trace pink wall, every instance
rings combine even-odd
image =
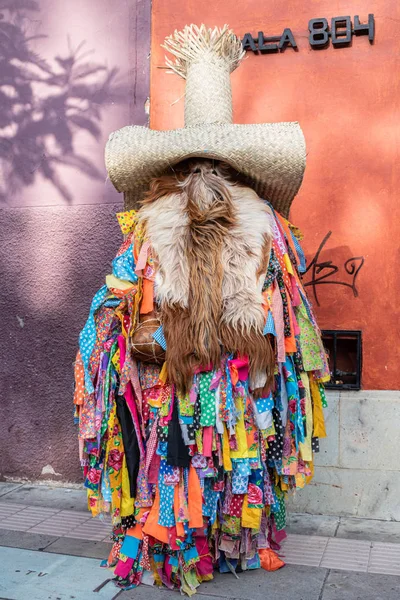
[[[327,0],[307,2],[296,0],[290,2],[247,0],[237,3],[188,0],[184,3],[179,0],[153,0],[151,86],[151,127],[163,129],[183,126],[183,82],[156,67],[164,64],[165,51],[160,46],[166,35],[186,24],[203,22],[210,26],[229,24],[239,36],[263,30],[265,35],[280,35],[285,27],[291,28],[299,48],[298,53],[289,48],[283,53],[263,55],[248,54],[246,60],[232,76],[234,118],[236,123],[250,123],[299,120],[304,132],[307,146],[307,165],[303,186],[294,202],[291,218],[305,233],[304,248],[310,261],[326,234],[332,234],[320,256],[319,262],[330,261],[340,269],[329,281],[352,283],[352,276],[345,271],[344,263],[352,257],[364,257],[364,263],[356,279],[357,298],[349,287],[335,284],[319,284],[316,288],[320,304],[316,307],[321,327],[328,329],[362,329],[364,348],[363,385],[364,389],[399,389],[400,381],[396,348],[400,337],[397,268],[400,228],[398,195],[400,187],[400,145],[398,105],[398,83],[400,39],[397,33],[400,7],[396,0],[340,0],[334,3]],[[370,45],[366,36],[355,37],[350,48],[311,50],[308,41],[308,23],[311,18],[359,15],[362,22],[367,21],[368,13],[375,13],[376,37],[374,45]]]
[[[146,124],[145,102],[148,96],[148,58],[150,38],[150,2],[146,0],[120,0],[117,4],[106,0],[40,0],[37,11],[21,11],[26,36],[43,35],[48,37],[30,41],[26,47],[47,63],[32,65],[26,52],[19,57],[28,78],[21,89],[20,77],[4,68],[0,73],[0,92],[5,91],[8,97],[0,96],[0,194],[1,273],[0,312],[2,338],[0,362],[2,431],[0,446],[0,477],[23,477],[38,479],[45,465],[51,465],[60,480],[80,480],[76,427],[72,424],[73,365],[79,332],[86,320],[92,296],[101,285],[120,241],[119,229],[114,215],[124,202],[107,180],[103,156],[105,142],[110,132],[129,123]],[[73,76],[67,77],[69,46],[74,50],[84,41],[80,54],[91,52],[74,66]],[[119,73],[110,86],[103,84],[114,68]],[[16,23],[16,17],[3,10],[6,21]],[[90,63],[91,74],[84,76],[83,63]]]

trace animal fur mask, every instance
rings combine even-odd
[[[167,362],[169,378],[183,394],[190,389],[195,369],[200,366],[220,367],[222,350],[249,357],[252,388],[262,388],[273,375],[274,356],[268,340],[263,334],[265,315],[262,304],[262,287],[268,265],[272,236],[272,222],[269,208],[253,190],[235,181],[233,173],[227,165],[197,159],[178,164],[170,174],[154,180],[140,211],[140,220],[145,225],[147,238],[156,256],[157,269],[156,282],[156,298],[161,310],[161,318],[167,343]]]

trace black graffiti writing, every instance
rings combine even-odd
[[[364,264],[365,260],[363,256],[356,256],[348,258],[343,265],[344,270],[351,278],[350,282],[331,278],[341,269],[331,260],[320,262],[320,255],[332,234],[330,230],[325,236],[312,260],[306,269],[305,274],[310,273],[312,279],[304,284],[304,287],[311,286],[316,304],[320,306],[317,290],[317,285],[339,285],[351,288],[353,292],[354,297],[358,297],[358,290],[356,285],[358,275]]]

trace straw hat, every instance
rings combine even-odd
[[[239,65],[245,54],[240,41],[227,26],[211,29],[201,26],[190,25],[168,37],[163,46],[175,57],[174,61],[166,59],[167,67],[186,80],[185,101],[185,128],[166,131],[158,131],[139,126],[128,126],[112,133],[106,146],[105,160],[110,179],[118,191],[124,192],[126,209],[136,207],[153,178],[165,173],[170,167],[189,157],[211,158],[226,162],[246,177],[248,184],[262,197],[269,200],[277,211],[287,216],[293,199],[301,184],[305,166],[305,143],[302,131],[298,123],[294,122],[241,125],[232,123],[232,97],[230,75]]]

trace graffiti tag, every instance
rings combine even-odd
[[[358,290],[356,285],[358,275],[364,264],[365,260],[363,256],[356,256],[348,258],[343,264],[344,272],[350,276],[350,281],[333,279],[333,276],[340,271],[340,267],[334,264],[332,260],[319,262],[320,255],[333,232],[329,231],[325,236],[312,260],[304,273],[311,273],[311,280],[303,285],[312,287],[314,298],[317,305],[320,306],[317,291],[317,285],[339,285],[348,287],[352,289],[354,297],[358,297]]]

